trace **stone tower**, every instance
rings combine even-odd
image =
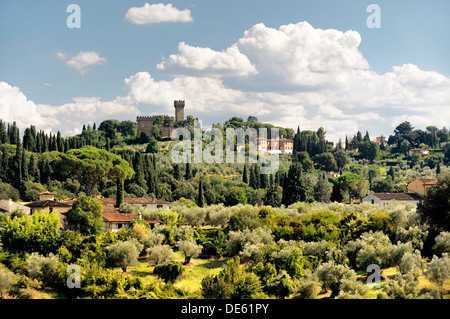
[[[175,120],[176,122],[185,120],[184,119],[184,113],[185,101],[179,100],[175,101],[174,100],[175,114]]]

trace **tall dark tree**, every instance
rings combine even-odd
[[[56,141],[57,150],[60,152],[64,152],[64,139],[62,137],[60,132],[58,130],[57,134]]]
[[[242,182],[248,184],[249,181],[248,178],[247,166],[248,165],[244,164],[243,173]]]
[[[261,189],[265,189],[269,188],[269,184],[268,175],[266,174],[260,174],[260,187]]]
[[[140,152],[136,152],[134,156],[133,163],[133,167],[135,172],[134,181],[136,184],[145,189],[147,188],[146,185],[144,171],[143,163],[142,159],[142,155]]]
[[[14,176],[14,180],[13,185],[16,189],[20,189],[20,184],[22,180],[22,148],[17,146],[15,155],[13,158]]]
[[[282,188],[276,184],[272,184],[267,191],[264,199],[264,203],[265,205],[269,205],[273,207],[278,207],[281,205],[282,201]]]
[[[32,153],[30,157],[30,159],[28,167],[28,171],[29,177],[30,177],[36,182],[40,182],[40,173],[37,162],[35,154]]]
[[[116,207],[119,208],[120,206],[124,201],[124,180],[120,178],[117,178],[116,181]]]
[[[257,184],[255,174],[254,168],[253,170],[250,166],[249,181],[249,186],[253,188],[254,189],[258,188],[257,187]]]
[[[205,199],[203,193],[203,184],[201,179],[199,180],[198,193],[197,200],[197,204],[199,207],[203,207],[205,202]]]
[[[185,166],[185,174],[184,176],[185,180],[189,180],[192,176],[192,172],[191,169],[190,164],[188,161]]]
[[[419,203],[417,210],[423,221],[429,223],[432,228],[439,231],[450,231],[450,174],[447,173],[440,177],[437,184],[430,187],[427,191],[427,195],[423,202]]]
[[[293,203],[301,201],[302,202],[313,202],[313,188],[309,179],[305,177],[303,173],[301,163],[294,163],[290,165],[289,170],[285,184],[285,188],[283,193],[283,197],[282,202],[287,206]]]
[[[174,173],[173,175],[176,180],[180,180],[181,178],[181,173],[180,166],[179,164],[175,164],[173,167],[174,169]]]
[[[0,118],[0,144],[4,144],[9,143],[9,138],[6,129],[6,125]]]
[[[393,166],[391,166],[387,174],[387,176],[391,176],[391,177],[394,182],[395,178],[395,172]]]
[[[330,201],[330,189],[325,182],[324,177],[320,177],[317,183],[315,184],[314,189],[314,200],[318,202],[324,202],[326,203]]]

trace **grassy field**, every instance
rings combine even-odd
[[[174,283],[174,287],[181,288],[189,292],[194,293],[199,291],[201,287],[201,282],[204,277],[208,275],[217,275],[221,270],[227,260],[226,258],[218,259],[214,259],[192,258],[188,265],[184,265],[185,271]],[[138,266],[128,268],[128,272],[134,275],[141,277],[145,282],[151,280],[157,276],[153,274],[154,265],[149,265],[149,262],[139,262]],[[174,260],[183,263],[184,261],[184,257],[181,252],[176,251]]]

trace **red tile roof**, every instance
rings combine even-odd
[[[132,213],[103,213],[103,215],[102,215],[104,219],[110,222],[129,222],[139,217]]]
[[[42,192],[37,195],[56,195],[56,193],[55,192],[45,191],[46,192]]]
[[[72,207],[69,204],[57,201],[49,200],[46,200],[42,201],[38,201],[29,203],[24,206],[31,207]]]
[[[156,199],[146,198],[126,198],[125,197],[124,202],[130,204],[139,204],[143,205],[150,204],[170,204],[170,202],[157,200]],[[104,205],[115,205],[116,203],[116,199],[114,198],[98,198],[102,203]]]
[[[112,209],[111,212],[104,212],[102,215],[105,220],[109,222],[123,222],[121,223],[131,222],[131,221],[139,218],[138,216],[132,213],[128,213],[112,212]],[[161,221],[155,220],[145,220],[143,221],[149,224],[156,224],[160,222]]]
[[[438,180],[436,179],[431,179],[421,178],[416,179],[420,181],[425,185],[433,185],[437,184]]]
[[[423,196],[420,195],[415,193],[374,193],[370,194],[373,195],[382,200],[388,200],[407,201],[412,201],[423,200]]]

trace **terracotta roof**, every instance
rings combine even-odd
[[[382,200],[389,200],[406,201],[410,200],[411,201],[423,200],[423,196],[420,195],[415,193],[373,193],[370,195],[373,195]]]
[[[56,193],[54,192],[47,191],[39,193],[39,195],[56,195]]]
[[[422,178],[418,178],[416,179],[420,181],[425,185],[433,185],[437,184],[438,180],[436,179],[430,179]]]
[[[129,222],[139,217],[132,213],[103,213],[103,215],[102,215],[104,219],[110,222]]]
[[[103,216],[103,218],[109,222],[131,222],[131,221],[139,218],[138,216],[132,213],[126,213],[112,212],[106,213],[104,212],[102,216]],[[155,220],[145,220],[143,221],[149,224],[156,224],[160,222],[161,221]]]
[[[76,200],[76,198],[68,198],[70,199],[59,200],[59,202],[64,203],[69,205],[73,205],[73,204]]]
[[[116,207],[108,205],[104,205],[103,208],[103,213],[120,213]]]
[[[71,207],[71,205],[61,202],[50,200],[46,200],[42,201],[38,201],[29,203],[24,206],[31,207]]]
[[[143,205],[148,204],[170,204],[170,202],[157,200],[156,199],[146,198],[126,198],[125,197],[124,202],[130,204],[139,204]],[[99,198],[100,201],[105,205],[115,205],[116,203],[116,199],[114,198]]]

